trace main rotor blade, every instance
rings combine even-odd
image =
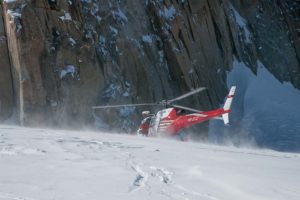
[[[186,110],[197,113],[197,115],[202,116],[200,117],[205,117],[208,116],[200,113],[204,111],[202,111],[191,108],[183,106],[177,105],[172,105],[176,108],[177,108],[181,109]]]
[[[141,106],[156,105],[158,104],[155,103],[143,103],[139,104],[129,104],[115,105],[99,106],[93,106],[92,109],[98,109],[111,108],[126,107],[130,107]]]
[[[195,94],[200,92],[206,89],[205,87],[202,87],[198,88],[185,94],[173,99],[167,101],[169,102],[169,103],[183,99]]]

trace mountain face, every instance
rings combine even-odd
[[[91,107],[97,105],[152,102],[175,97],[197,87],[208,87],[207,91],[183,103],[203,110],[217,107],[227,93],[227,71],[231,70],[235,59],[244,63],[256,75],[259,61],[262,62],[269,72],[281,82],[289,82],[296,88],[300,89],[300,41],[299,0],[274,1],[270,0],[126,0],[72,0],[68,1],[58,0],[7,0],[2,2],[0,13],[0,44],[1,62],[0,85],[1,119],[8,119],[15,112],[20,124],[31,126],[41,125],[48,126],[68,126],[77,127],[107,124],[112,127],[117,127],[130,131],[139,120],[139,113],[143,110],[152,108],[128,108],[93,111]]]

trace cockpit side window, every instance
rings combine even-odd
[[[181,115],[192,114],[193,112],[182,109],[178,109],[177,111],[176,109],[176,113],[178,116]]]

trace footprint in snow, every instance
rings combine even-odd
[[[173,173],[166,170],[162,168],[159,168],[152,166],[150,167],[148,167],[152,170],[151,174],[153,177],[157,177],[161,180],[160,181],[166,184],[168,184],[172,182],[172,175]]]
[[[139,188],[144,187],[146,182],[147,182],[148,178],[148,174],[146,172],[142,171],[138,165],[133,165],[132,163],[131,167],[137,174],[135,179],[129,189],[130,192],[132,192],[138,189]]]

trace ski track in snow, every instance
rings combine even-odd
[[[0,200],[17,200],[92,199],[162,199],[189,200],[266,199],[289,199],[293,200],[300,199],[300,187],[294,183],[298,174],[288,174],[300,168],[299,154],[278,152],[265,150],[237,149],[232,147],[221,147],[201,144],[177,142],[156,138],[145,138],[108,134],[71,132],[67,131],[54,131],[39,129],[30,129],[14,127],[0,127]],[[244,179],[250,181],[259,181],[248,185],[243,183]],[[261,181],[266,189],[260,186]],[[250,172],[250,177],[247,176],[246,172]],[[252,194],[248,191],[257,191]],[[269,165],[270,161],[275,165]],[[251,178],[256,175],[256,179]],[[285,185],[279,181],[284,181]],[[230,169],[235,166],[234,170]],[[279,176],[286,173],[287,175]]]
[[[129,166],[136,174],[132,184],[129,187],[129,192],[134,192],[139,189],[146,187],[148,191],[151,191],[151,183],[148,182],[149,176],[156,182],[158,181],[171,187],[172,187],[172,192],[168,192],[168,189],[165,188],[158,192],[164,195],[173,199],[180,199],[184,195],[186,200],[188,196],[193,196],[204,197],[208,199],[215,199],[206,194],[200,194],[196,192],[187,190],[183,186],[172,183],[171,177],[173,173],[168,171],[163,168],[153,166],[147,167],[142,167],[143,163],[136,164],[135,158],[128,152],[121,152],[125,149],[129,149],[144,148],[140,146],[128,146],[118,142],[116,143],[107,142],[103,142],[98,140],[86,140],[75,137],[70,140],[57,139],[57,142],[61,144],[63,149],[69,153],[73,148],[73,154],[75,148],[82,149],[82,145],[83,146],[93,152],[97,152],[97,150],[103,150],[106,148],[115,149],[117,155],[116,157],[124,161],[125,166]],[[90,158],[86,155],[92,153],[85,153],[81,151],[76,153],[78,155],[85,159],[98,159],[96,158]],[[71,147],[65,144],[71,143],[76,144]],[[124,159],[127,155],[128,159]],[[176,197],[175,193],[179,193],[176,195],[179,197]],[[179,192],[175,191],[179,190]]]
[[[134,192],[139,189],[146,187],[149,193],[151,193],[151,183],[148,182],[149,176],[156,182],[158,181],[164,184],[169,184],[172,182],[171,179],[172,172],[167,171],[163,168],[152,166],[145,168],[142,167],[143,163],[136,164],[135,157],[128,152],[123,152],[124,149],[133,149],[144,148],[141,146],[133,146],[125,145],[119,142],[114,143],[112,142],[105,142],[93,139],[89,140],[81,139],[77,137],[74,137],[70,140],[58,139],[57,141],[66,152],[71,152],[73,149],[73,153],[75,148],[81,149],[80,152],[75,151],[82,159],[98,159],[95,157],[91,158],[86,155],[90,155],[91,152],[82,152],[82,147],[86,148],[95,153],[100,150],[108,150],[114,149],[116,154],[117,154],[116,158],[123,160],[125,166],[129,166],[136,174],[136,175],[132,183],[129,187],[129,192]],[[180,197],[185,196],[184,199],[188,199],[187,196],[194,196],[209,197],[206,195],[200,194],[196,192],[190,191],[179,185],[172,183],[172,192],[168,192],[168,189],[165,188],[159,191],[162,195],[169,197],[172,199],[183,199]],[[179,197],[176,197],[175,193],[179,193],[176,195]],[[125,159],[126,155],[129,157]],[[207,198],[210,199],[216,199],[214,198]],[[179,190],[179,192],[175,191]]]
[[[131,186],[129,187],[129,191],[132,192],[140,188],[144,187],[148,179],[148,173],[145,172],[139,167],[140,166],[133,163],[129,163],[131,167],[131,168],[136,174],[136,176]]]

